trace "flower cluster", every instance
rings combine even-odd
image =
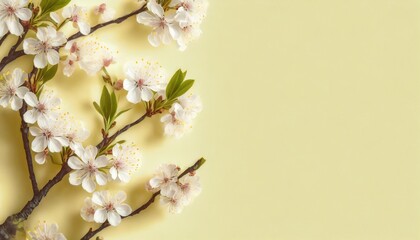
[[[94,192],[92,198],[86,198],[83,206],[80,213],[83,219],[88,222],[105,223],[103,222],[107,221],[113,226],[119,225],[121,221],[121,217],[125,217],[131,214],[132,210],[129,205],[124,203],[127,197],[124,191],[119,191],[114,195],[107,191]]]
[[[148,12],[144,12],[137,15],[137,22],[149,26],[153,28],[152,32],[149,34],[148,39],[151,45],[157,47],[162,43],[164,44],[168,44],[175,40],[179,46],[179,50],[185,50],[190,42],[198,38],[201,34],[200,25],[206,14],[208,6],[207,0],[171,0],[168,6],[162,6],[155,0],[149,0],[147,4]]]
[[[28,233],[29,237],[30,240],[66,240],[66,238],[62,233],[58,231],[59,228],[57,224],[47,224],[45,221],[44,223],[40,223],[35,229],[36,230],[31,231]]]
[[[179,167],[173,164],[162,164],[158,169],[154,177],[147,182],[146,188],[150,191],[160,191],[161,196],[160,201],[162,205],[167,205],[170,213],[179,213],[182,211],[183,207],[191,203],[194,198],[200,194],[201,190],[201,186],[199,181],[199,177],[192,173],[185,176],[181,178],[178,178],[180,169]]]
[[[82,148],[77,148],[75,152],[77,156],[72,156],[68,161],[69,166],[74,170],[70,175],[69,181],[73,185],[82,185],[83,189],[90,193],[94,192],[96,188],[96,183],[101,186],[107,185],[108,179],[119,181],[126,183],[130,181],[130,175],[134,173],[138,169],[140,156],[139,149],[132,146],[116,144],[112,150],[112,156],[110,159],[105,155],[98,155],[98,149],[93,146],[89,146],[84,149]]]

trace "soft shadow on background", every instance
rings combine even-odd
[[[209,14],[203,25],[203,36],[184,52],[180,52],[173,46],[154,48],[147,43],[148,28],[136,24],[135,20],[97,32],[96,36],[118,50],[118,64],[113,67],[112,73],[122,77],[122,65],[128,61],[144,58],[158,61],[171,73],[180,68],[188,70],[189,77],[197,80],[194,89],[203,99],[204,110],[195,123],[193,131],[180,140],[163,138],[159,118],[148,120],[123,137],[141,146],[143,153],[142,167],[131,183],[126,186],[112,184],[111,189],[125,188],[130,196],[129,203],[136,206],[150,195],[144,192],[144,184],[161,162],[174,162],[185,168],[202,156],[209,160],[200,171],[203,193],[179,215],[170,215],[157,205],[137,217],[125,221],[117,228],[110,228],[102,235],[108,240],[133,239],[272,240],[345,240],[349,239],[366,240],[409,240],[420,239],[420,60],[420,2],[416,0],[399,1],[395,0],[270,0],[262,1],[240,0],[210,0]],[[0,112],[0,219],[17,210],[30,198],[30,187],[24,162],[17,115],[3,108]],[[77,216],[84,198],[90,196],[79,187],[69,186],[67,177],[44,201],[27,223],[30,228],[40,221],[57,222],[69,239],[75,239],[90,227]],[[102,83],[99,77],[91,77],[81,72],[70,78],[61,77],[51,86],[63,99],[63,108],[79,117],[93,133],[88,143],[96,143],[100,136],[95,130],[100,122],[90,103],[99,99]],[[133,9],[136,1],[106,1],[118,9],[119,16]],[[49,164],[37,167],[43,182],[57,171],[57,167]],[[143,111],[139,106],[127,114],[122,121],[131,122]],[[94,5],[103,1],[78,1],[74,3]]]

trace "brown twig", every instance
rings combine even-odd
[[[148,208],[151,204],[155,201],[156,197],[160,195],[160,191],[154,193],[148,201],[135,210],[129,215],[125,217],[121,217],[123,219],[137,215]],[[82,240],[88,240],[90,239],[100,232],[106,228],[110,226],[109,222],[104,222],[101,226],[94,230],[91,227],[89,230],[81,239]],[[205,159],[201,157],[195,164],[188,168],[182,173],[180,174],[178,178],[182,178],[184,176],[197,170],[205,163]]]
[[[21,121],[21,134],[24,146],[24,147],[29,174],[29,178],[30,178],[34,195],[38,194],[39,191],[35,173],[34,170],[31,151],[29,141],[28,135],[29,131],[28,124],[24,121],[23,116],[24,114],[27,110],[27,104],[23,102],[23,105],[19,112],[20,113]]]
[[[6,33],[0,40],[0,47],[9,35],[9,33]]]

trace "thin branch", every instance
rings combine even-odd
[[[29,178],[30,178],[34,195],[38,194],[39,191],[35,173],[34,170],[31,152],[28,136],[29,131],[28,124],[24,121],[23,116],[27,109],[27,104],[23,102],[23,106],[19,111],[21,119],[21,134],[24,146],[24,147],[29,174]]]
[[[146,113],[145,114],[135,121],[127,125],[115,133],[110,137],[104,137],[103,139],[97,146],[98,149],[101,149],[108,144],[112,143],[117,137],[128,130],[132,127],[142,122],[145,118],[149,116],[151,114]]]
[[[123,219],[137,215],[148,208],[155,200],[160,194],[160,190],[159,192],[154,193],[148,201],[135,210],[129,215],[125,217],[121,217]],[[90,239],[100,232],[111,225],[109,223],[108,221],[104,223],[101,226],[94,230],[92,228],[80,239],[83,240],[88,240]],[[184,176],[197,170],[204,164],[206,160],[204,158],[200,158],[195,164],[188,168],[182,173],[180,174],[178,178],[182,178]]]
[[[0,40],[0,47],[9,35],[9,33],[5,34]]]

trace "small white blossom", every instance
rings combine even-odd
[[[132,103],[138,103],[142,101],[150,101],[153,97],[153,92],[157,92],[162,90],[162,83],[165,82],[165,71],[156,63],[150,63],[152,62],[141,60],[143,61],[138,62],[135,64],[127,64],[125,67],[125,79],[123,85],[124,89],[128,91],[127,100]]]
[[[32,16],[32,11],[27,8],[28,0],[0,0],[0,37],[5,35],[9,30],[11,34],[18,36],[22,35],[24,30],[22,24],[21,26],[20,20],[29,21]]]
[[[17,111],[22,108],[23,103],[23,99],[25,95],[29,90],[27,87],[23,86],[27,78],[27,74],[17,67],[12,74],[4,74],[3,77],[5,81],[0,84],[0,105],[3,107],[7,107],[10,103],[12,110]]]
[[[63,9],[62,16],[70,20],[75,28],[79,28],[80,32],[84,35],[88,35],[90,33],[91,29],[91,28],[88,22],[88,17],[86,9],[78,6],[74,4],[66,7]]]
[[[140,156],[139,149],[131,146],[125,145],[116,144],[112,150],[112,155],[110,173],[112,180],[119,180],[125,183],[128,183],[130,179],[130,175],[138,169],[139,165]]]
[[[173,184],[168,187],[162,189],[161,191],[160,204],[168,206],[169,213],[180,213],[182,210],[184,206],[183,195],[180,189],[176,184]]]
[[[66,240],[66,238],[63,234],[58,231],[58,225],[56,224],[52,224],[50,225],[44,222],[43,224],[39,224],[39,226],[33,231],[31,231],[27,234],[29,234],[31,240]]]
[[[62,130],[59,125],[59,123],[55,120],[46,121],[46,122],[42,121],[38,123],[39,127],[30,127],[30,131],[31,135],[35,137],[32,143],[31,147],[34,152],[40,153],[44,152],[47,147],[48,147],[49,152],[60,152],[62,147],[68,146],[69,142],[63,135]],[[45,161],[41,162],[37,162],[42,165]]]
[[[95,181],[100,185],[105,185],[107,182],[107,175],[100,170],[107,166],[109,160],[104,155],[97,157],[98,149],[93,146],[89,146],[85,149],[78,148],[75,152],[78,157],[72,156],[68,161],[68,165],[75,171],[70,174],[69,182],[73,185],[78,185],[82,184],[83,189],[90,193],[94,191],[96,187]]]
[[[147,4],[148,12],[142,12],[137,15],[137,22],[151,27],[153,28],[152,32],[149,34],[148,39],[151,45],[155,47],[159,46],[161,43],[166,44],[170,43],[178,38],[180,33],[180,29],[177,23],[174,23],[174,14],[165,12],[162,6],[155,1],[157,0],[149,0]]]
[[[94,12],[96,15],[100,15],[100,17],[101,21],[106,22],[111,20],[114,19],[115,14],[115,10],[109,7],[106,3],[103,3],[96,7],[95,6]]]
[[[173,164],[162,164],[158,169],[153,178],[149,180],[148,185],[149,188],[153,190],[158,190],[163,189],[171,185],[172,184],[177,182],[180,168],[177,166]]]
[[[82,122],[78,121],[72,116],[71,116],[67,113],[66,113],[61,116],[60,120],[64,123],[63,129],[64,133],[64,136],[68,139],[69,143],[69,147],[74,151],[78,148],[82,148],[83,147],[82,143],[88,138],[90,133],[89,132],[84,126]]]
[[[201,193],[201,185],[199,181],[199,177],[197,175],[191,174],[187,174],[187,175],[179,179],[178,185],[182,194],[182,198],[183,202],[184,205],[188,205],[193,199]]]
[[[94,215],[97,208],[97,206],[93,203],[91,197],[90,199],[89,197],[85,199],[84,204],[80,212],[81,216],[85,221],[90,222],[94,222]]]
[[[42,68],[46,67],[47,63],[54,65],[58,64],[60,57],[58,52],[55,48],[59,47],[66,43],[67,40],[62,32],[57,32],[53,27],[49,26],[47,27],[39,27],[36,35],[38,39],[32,38],[28,38],[24,40],[23,46],[25,54],[35,55],[34,61],[34,65],[38,68]]]
[[[161,122],[165,123],[164,124],[164,131],[165,135],[169,136],[173,136],[177,138],[181,138],[187,131],[191,129],[191,118],[189,118],[182,106],[178,103],[174,103],[169,111],[169,113],[165,115],[161,118]]]
[[[24,97],[25,102],[33,109],[27,111],[24,115],[25,122],[32,124],[36,122],[41,123],[39,122],[44,122],[44,124],[50,120],[57,119],[58,115],[57,111],[61,103],[61,99],[57,98],[50,92],[45,91],[40,95],[39,101],[35,94],[31,92],[26,93]]]
[[[111,195],[109,191],[100,191],[93,194],[92,200],[97,206],[97,210],[95,211],[94,218],[95,222],[99,223],[103,223],[107,220],[112,226],[116,226],[120,224],[122,215],[124,217],[129,215],[132,211],[131,207],[127,204],[123,203],[126,199],[126,194],[120,190],[116,195]]]
[[[89,74],[92,75],[96,74],[104,68],[108,67],[115,62],[115,55],[113,51],[108,47],[104,44],[98,41],[94,37],[89,37],[78,42],[74,41],[68,42],[64,49],[68,52],[67,58],[64,62],[64,69],[63,71],[66,76],[71,76],[76,68],[77,64],[85,71]]]
[[[186,94],[178,98],[178,101],[179,103],[182,107],[187,118],[193,119],[197,117],[197,114],[201,112],[203,108],[201,100],[199,96],[194,94]]]

